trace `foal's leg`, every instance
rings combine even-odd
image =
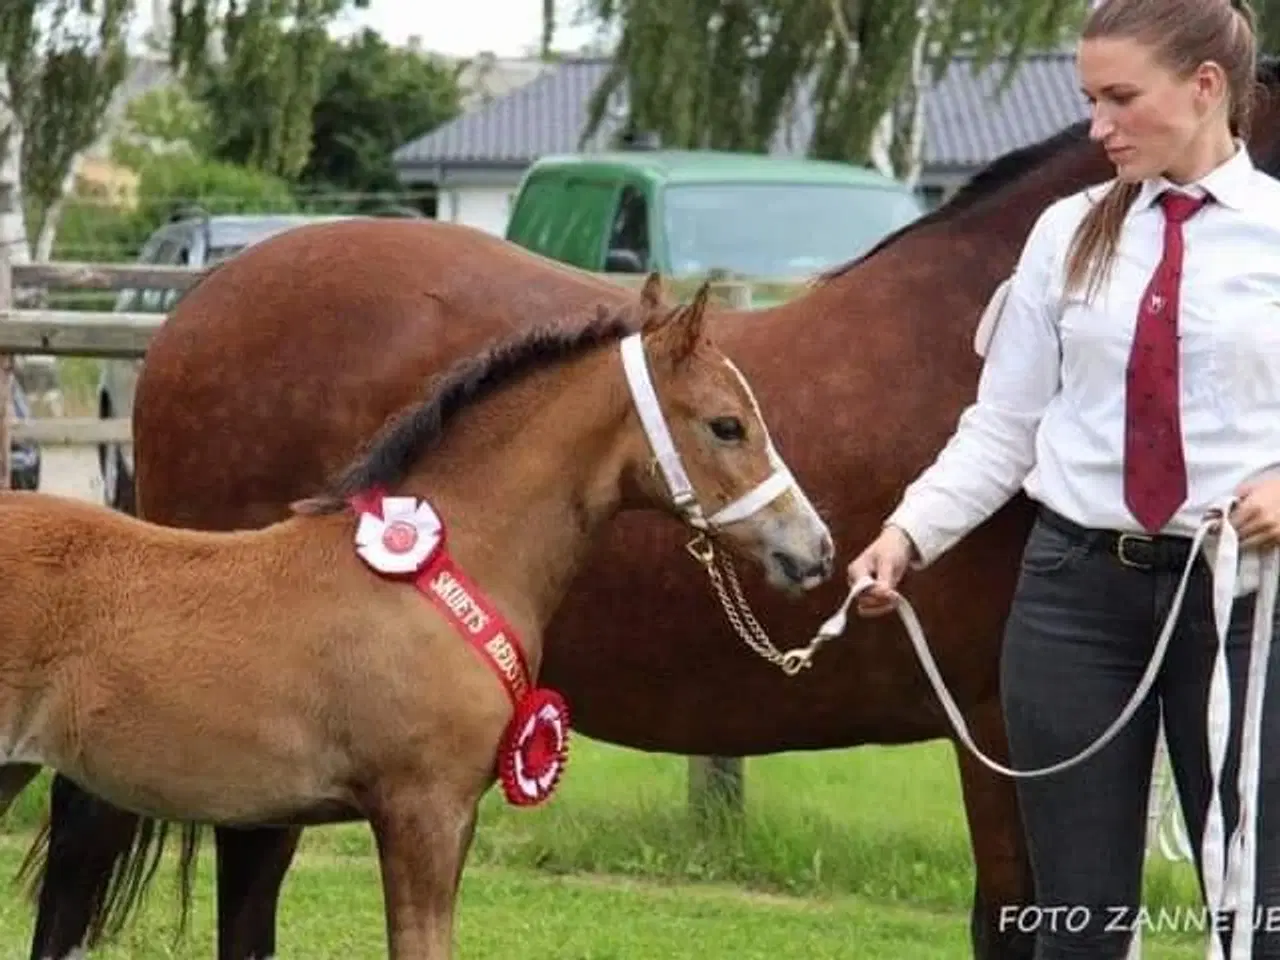
[[[215,832],[217,859],[218,960],[268,960],[275,956],[277,916],[281,887],[302,833],[298,828],[261,828],[243,829],[217,828]]]
[[[456,894],[474,829],[478,797],[464,799],[443,791],[430,791],[415,787],[386,791],[371,808],[369,818],[378,848],[385,907],[390,960],[447,960],[451,957]]]

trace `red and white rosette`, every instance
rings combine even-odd
[[[566,767],[570,724],[567,705],[559,693],[547,688],[536,688],[520,701],[499,745],[498,762],[498,776],[507,801],[514,806],[533,806],[546,800],[554,790]]]
[[[381,499],[381,518],[367,512],[362,513],[355,537],[357,552],[373,569],[386,574],[399,575],[416,573],[430,560],[443,539],[443,524],[431,505],[414,497],[388,497]]]

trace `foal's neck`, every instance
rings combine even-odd
[[[617,346],[608,344],[509,386],[474,409],[462,412],[442,443],[396,492],[429,498],[446,525],[449,549],[457,562],[513,621],[532,668],[536,668],[541,648],[539,637],[588,555],[597,534],[622,506],[623,477],[627,456],[625,425],[631,410]]]

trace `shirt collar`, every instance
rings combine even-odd
[[[1237,138],[1235,155],[1192,184],[1176,184],[1163,177],[1145,180],[1133,205],[1133,210],[1142,210],[1152,205],[1163,192],[1170,189],[1194,196],[1200,196],[1207,192],[1213,197],[1215,202],[1238,210],[1246,208],[1250,201],[1250,181],[1255,168],[1245,144]]]

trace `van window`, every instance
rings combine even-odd
[[[172,265],[184,251],[184,236],[175,233],[165,237],[146,260],[155,265]],[[169,291],[161,289],[145,289],[139,298],[142,311],[149,312],[162,312],[166,310]]]
[[[605,272],[632,273],[647,272],[650,258],[650,246],[645,195],[635,186],[627,185],[620,192],[618,204],[609,235],[609,243],[604,266]]]
[[[861,255],[887,235],[923,214],[923,204],[910,191],[840,184],[718,183],[714,184],[672,184],[665,189],[662,200],[662,228],[674,275],[701,274],[717,268],[754,277],[789,277],[813,274]]]
[[[607,228],[612,216],[616,184],[603,179],[576,176],[566,179],[564,192],[560,200],[562,216],[558,219],[546,252],[556,259],[587,270],[598,271],[602,269],[607,239]]]
[[[530,180],[524,185],[515,208],[510,218],[506,238],[536,252],[550,256],[556,240],[557,226],[557,194],[559,187],[556,181],[543,177]]]
[[[187,267],[191,266],[191,250],[190,237],[188,241],[175,251],[172,261],[168,265]],[[161,311],[168,313],[181,297],[181,291],[171,288],[161,292]]]

